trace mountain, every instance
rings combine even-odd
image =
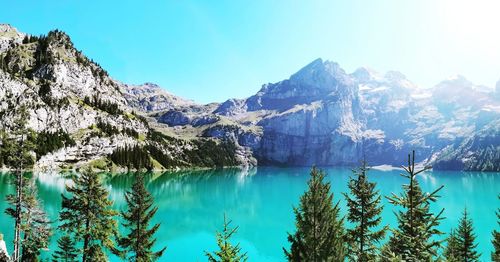
[[[90,166],[109,169],[119,166],[128,166],[134,168],[146,167],[151,168],[210,167],[246,164],[249,160],[238,152],[234,145],[220,140],[202,137],[190,139],[175,138],[153,128],[148,121],[148,117],[140,113],[144,110],[162,110],[191,105],[195,103],[173,96],[154,84],[134,85],[126,85],[111,78],[106,71],[75,48],[68,35],[56,30],[39,37],[20,33],[10,25],[0,25],[0,127],[2,135],[0,151],[0,164],[5,166],[14,165],[8,161],[8,142],[17,138],[12,136],[15,121],[20,118],[24,107],[27,112],[26,127],[33,132],[29,138],[35,144],[34,153],[36,157],[35,169],[75,168]]]
[[[430,88],[420,88],[400,72],[392,71],[382,74],[364,66],[351,73],[345,72],[338,63],[316,59],[285,80],[266,84],[254,95],[245,99],[230,99],[222,103],[200,104],[176,96],[155,84],[130,85],[112,79],[104,69],[75,49],[68,36],[61,31],[52,31],[46,36],[36,37],[21,33],[11,26],[0,24],[0,127],[7,136],[23,105],[29,110],[28,128],[32,129],[38,146],[36,168],[79,167],[89,165],[108,168],[130,164],[160,168],[205,167],[239,165],[357,165],[363,158],[373,165],[389,164],[400,165],[409,151],[416,150],[419,163],[434,165],[435,169],[499,170],[500,122],[500,83],[494,88],[475,85],[462,76],[453,76]]]
[[[285,165],[355,165],[364,158],[374,165],[388,164],[397,165],[404,163],[407,151],[417,150],[417,160],[424,164],[436,164],[435,169],[496,170],[500,167],[499,149],[500,133],[496,132],[500,117],[500,100],[492,88],[474,85],[462,76],[454,76],[431,88],[420,88],[405,77],[402,73],[393,71],[383,74],[367,68],[361,68],[349,75],[335,63],[318,59],[297,72],[288,79],[274,84],[266,84],[255,96],[240,100],[231,99],[223,103],[214,113],[226,116],[244,126],[257,126],[263,130],[258,143],[250,145],[259,163]],[[486,143],[475,144],[471,147],[458,145],[473,143],[468,141],[482,138],[487,130],[489,135]],[[454,153],[447,153],[455,148]],[[449,164],[452,158],[454,164]]]

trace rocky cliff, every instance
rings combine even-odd
[[[35,150],[38,168],[76,167],[84,165],[97,165],[105,167],[132,165],[160,168],[225,166],[230,165],[354,165],[364,158],[373,165],[385,164],[400,165],[409,151],[416,150],[418,154],[417,160],[426,164],[435,164],[435,168],[473,170],[499,170],[500,112],[499,84],[494,88],[475,85],[462,76],[454,76],[432,87],[424,88],[415,85],[400,72],[392,71],[382,74],[368,68],[360,68],[352,73],[345,72],[337,63],[317,59],[283,81],[266,84],[254,95],[245,99],[230,99],[225,102],[201,105],[174,95],[152,83],[137,85],[124,84],[113,79],[96,63],[86,57],[74,47],[68,36],[62,32],[52,31],[46,36],[36,37],[21,33],[11,26],[0,25],[0,115],[2,132],[8,136],[21,108],[28,108],[29,120],[26,127],[34,132],[40,148]]]
[[[184,139],[171,137],[160,132],[151,127],[147,116],[139,114],[141,110],[162,110],[195,104],[169,94],[154,84],[134,85],[127,85],[114,80],[96,63],[86,57],[74,47],[68,35],[57,30],[40,37],[20,33],[14,28],[8,25],[0,25],[0,127],[2,134],[0,164],[5,166],[14,165],[8,162],[9,148],[9,141],[17,139],[11,135],[15,130],[15,122],[22,116],[21,112],[25,109],[27,116],[25,128],[32,131],[30,138],[35,145],[33,149],[36,161],[33,167],[39,169],[74,168],[89,165],[105,169],[121,166],[136,168],[210,167],[245,164],[249,161],[243,156],[239,157],[235,147],[217,139],[203,138]],[[133,163],[131,167],[126,161]]]

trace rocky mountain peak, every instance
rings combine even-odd
[[[290,77],[290,81],[300,84],[322,88],[328,89],[337,82],[344,85],[348,85],[352,83],[352,80],[339,65],[338,63],[330,61],[324,61],[320,58],[315,60],[294,74]]]
[[[0,53],[3,52],[8,49],[11,45],[12,44],[18,44],[22,42],[22,39],[27,35],[25,34],[20,32],[14,27],[8,24],[0,24]]]
[[[174,95],[167,91],[159,85],[149,82],[147,82],[141,85],[134,85],[120,84],[120,88],[129,105],[142,111],[152,111],[169,110],[182,107],[189,106],[194,104],[194,102]]]
[[[361,67],[357,69],[350,75],[355,78],[358,82],[363,83],[374,81],[379,81],[383,78],[378,72],[371,68],[367,67]]]
[[[10,32],[17,33],[18,33],[17,29],[9,24],[0,24],[0,35],[2,35]]]
[[[439,84],[437,85],[445,84],[449,84],[463,86],[472,86],[473,84],[462,75],[458,74],[448,77],[446,80],[443,81]]]
[[[146,82],[142,84],[143,87],[153,89],[160,89],[161,87],[157,84],[150,82]]]
[[[392,82],[398,82],[402,81],[407,80],[407,77],[405,75],[398,71],[388,71],[385,75],[384,77],[389,81]]]

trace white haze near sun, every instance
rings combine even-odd
[[[457,49],[463,50],[471,56],[483,58],[485,63],[493,58],[500,62],[500,1],[488,1],[484,0],[464,1],[442,0],[444,1],[436,1],[439,7],[442,11],[442,17],[444,29],[443,31],[449,35],[443,35],[444,38],[448,38],[448,42],[453,41]],[[500,78],[500,68],[494,68],[498,72]]]
[[[451,76],[448,74],[462,74],[471,81],[477,84],[482,84],[492,88],[495,87],[496,81],[500,79],[500,1],[488,0],[477,0],[473,1],[459,0],[438,0],[434,1],[426,1],[427,11],[433,19],[433,23],[428,25],[436,28],[428,28],[429,31],[434,33],[429,36],[436,48],[432,55],[434,59],[430,61],[436,64],[437,69],[441,63],[442,65],[444,77]],[[420,74],[431,73],[426,71],[423,65]],[[485,78],[485,75],[490,77]],[[429,85],[432,83],[425,83]]]

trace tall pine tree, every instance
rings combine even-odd
[[[22,212],[23,223],[21,228],[24,234],[22,244],[22,261],[38,261],[38,256],[40,255],[40,251],[44,248],[48,248],[49,241],[52,234],[51,223],[38,198],[38,191],[34,179],[30,179],[26,184],[25,189],[25,196],[23,197]]]
[[[441,241],[436,240],[435,236],[443,234],[436,228],[439,225],[443,209],[435,216],[430,210],[430,204],[438,199],[437,193],[444,187],[442,186],[430,193],[423,193],[416,178],[419,173],[424,172],[427,168],[415,172],[415,151],[412,155],[408,155],[408,166],[402,166],[407,174],[402,174],[402,176],[408,179],[410,184],[403,184],[403,193],[400,195],[393,194],[386,198],[394,205],[401,208],[396,214],[398,224],[398,228],[392,231],[393,235],[390,238],[385,249],[384,257],[392,257],[394,253],[398,255],[405,261],[411,262],[418,261],[427,261],[431,260],[438,255],[437,249],[441,246]]]
[[[362,165],[358,170],[353,170],[354,177],[350,177],[348,184],[350,194],[344,193],[347,202],[348,210],[347,220],[353,225],[353,228],[347,229],[348,251],[349,260],[362,262],[369,261],[373,261],[377,258],[378,249],[377,245],[385,236],[386,227],[376,229],[380,224],[382,219],[380,215],[382,211],[380,191],[375,190],[376,183],[368,181],[367,174],[368,169],[365,160]]]
[[[493,233],[493,240],[492,242],[494,247],[494,251],[491,253],[491,257],[492,261],[496,262],[500,262],[500,232],[496,230]],[[496,213],[498,219],[498,223],[500,226],[500,208]],[[499,198],[500,200],[500,196],[499,194]]]
[[[23,105],[12,113],[17,115],[13,122],[13,124],[9,127],[11,135],[7,135],[3,137],[3,145],[2,152],[4,160],[3,161],[7,166],[14,167],[16,179],[15,185],[17,194],[8,196],[8,201],[15,207],[8,211],[15,221],[14,230],[14,251],[11,259],[16,262],[20,260],[21,252],[22,214],[23,192],[25,189],[24,169],[29,167],[34,163],[34,159],[31,153],[34,149],[34,145],[32,141],[33,132],[26,128],[28,118],[29,118],[27,107]],[[15,105],[8,105],[15,107]]]
[[[166,247],[156,252],[152,251],[152,249],[156,241],[153,236],[159,228],[160,224],[156,224],[149,229],[149,223],[159,208],[153,206],[154,200],[150,193],[146,189],[143,176],[139,174],[136,174],[136,179],[130,192],[126,192],[125,197],[128,207],[128,211],[120,213],[124,220],[123,226],[130,230],[129,234],[123,238],[120,239],[119,246],[125,249],[125,253],[130,254],[129,259],[131,261],[143,262],[152,261],[160,258],[166,249]]]
[[[458,256],[459,261],[470,262],[479,261],[480,254],[477,251],[476,235],[474,233],[473,223],[471,218],[468,216],[467,209],[464,209],[463,215],[459,222],[459,226],[457,232],[457,238]]]
[[[82,256],[82,261],[106,261],[107,259],[102,247],[109,249],[114,253],[118,253],[113,238],[118,234],[116,217],[118,213],[112,209],[112,202],[108,198],[108,192],[100,182],[97,174],[87,169],[74,179],[74,185],[66,186],[66,190],[71,194],[71,197],[62,196],[62,209],[60,213],[60,229],[69,233],[73,233],[77,241],[83,241]]]
[[[234,245],[230,243],[230,238],[238,231],[238,227],[231,228],[230,225],[231,221],[227,219],[225,214],[224,216],[224,223],[222,232],[216,232],[216,239],[219,250],[212,253],[206,252],[205,253],[207,257],[210,262],[235,262],[246,261],[247,257],[246,253],[241,254],[241,249],[239,244]]]
[[[58,246],[58,250],[55,251],[53,255],[53,262],[77,262],[79,253],[78,249],[76,248],[76,244],[69,234],[67,234],[63,236],[58,240],[57,239]]]
[[[296,233],[288,235],[288,240],[291,245],[290,251],[284,250],[285,254],[289,261],[309,261],[313,262],[322,261],[344,261],[346,256],[345,237],[345,232],[343,224],[343,220],[339,218],[339,210],[338,203],[333,205],[333,195],[330,191],[330,182],[324,182],[325,173],[313,167],[310,174],[310,178],[307,191],[301,196],[299,207],[294,209],[296,220]]]
[[[443,255],[447,262],[460,262],[459,257],[459,246],[457,234],[456,230],[452,229],[446,241],[447,241],[447,245]]]
[[[21,220],[20,224],[21,248],[22,253],[19,258],[23,261],[36,261],[42,248],[47,248],[52,231],[50,226],[50,222],[38,199],[38,191],[34,179],[29,179],[23,176],[23,185],[21,199],[21,207],[20,212]],[[7,214],[15,218],[17,210],[16,206],[17,200],[16,195],[7,195],[7,201],[13,206],[6,209]]]

